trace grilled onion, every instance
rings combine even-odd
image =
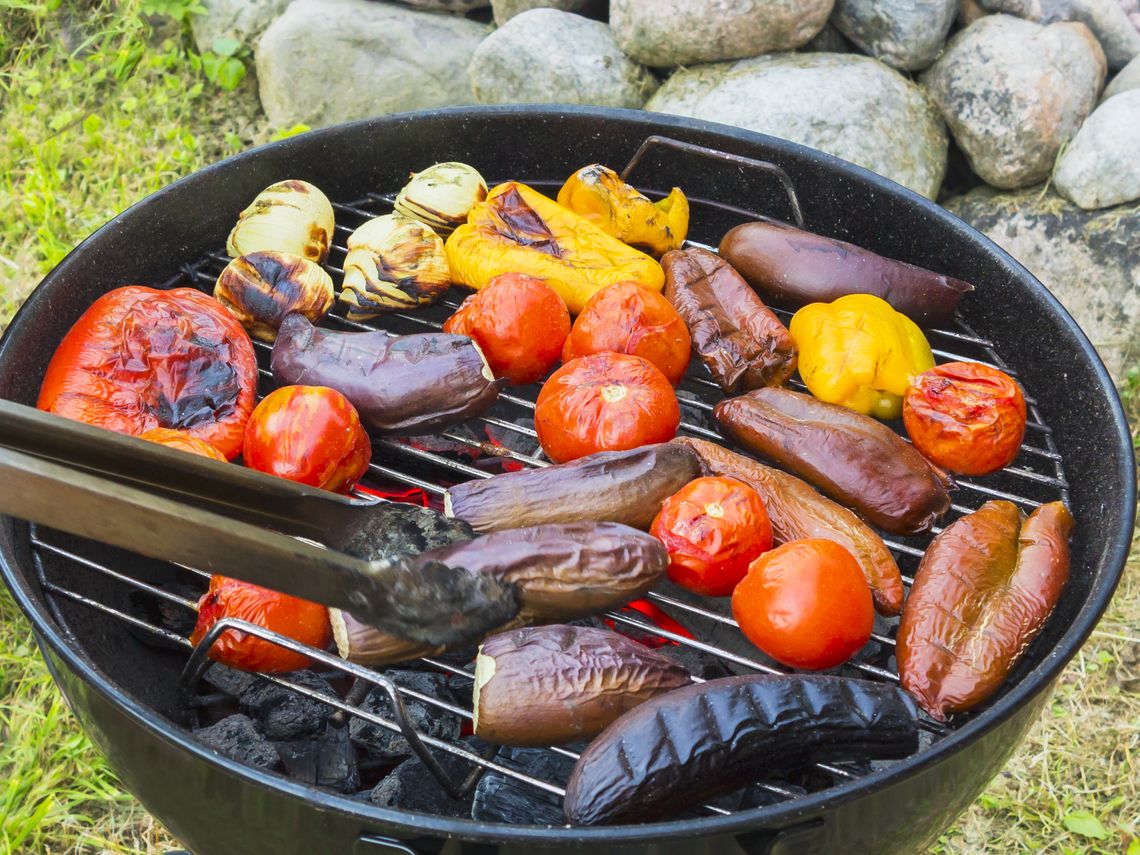
[[[419,173],[413,173],[411,179],[397,196],[394,206],[396,212],[423,222],[445,238],[459,225],[465,222],[472,207],[486,198],[488,189],[483,177],[471,165],[455,162],[438,163]]]
[[[333,208],[327,197],[313,185],[301,180],[286,180],[273,184],[262,191],[240,215],[227,240],[227,252],[232,258],[260,251],[285,252],[318,262],[324,262],[327,258],[335,224]]]
[[[444,295],[450,285],[450,274],[442,240],[428,225],[400,214],[391,214],[372,219],[361,226],[348,238],[344,285],[340,298],[349,305],[347,316],[355,320],[369,319],[386,312],[401,311],[431,304]]]
[[[316,325],[327,313],[334,303],[334,287],[330,276],[320,265],[299,256],[281,252],[256,252],[233,259],[219,276],[212,295],[226,307],[254,338],[269,342],[275,341],[278,329],[287,314],[298,311]]]

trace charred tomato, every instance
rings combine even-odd
[[[259,403],[250,419],[245,436],[243,459],[247,467],[301,483],[337,492],[346,492],[366,471],[371,458],[371,445],[354,407],[342,394],[328,387],[312,386],[286,386],[274,391]]]
[[[484,354],[495,376],[505,378],[517,385],[535,382],[543,377],[558,359],[571,328],[568,310],[559,294],[542,279],[518,273],[506,273],[495,277],[484,288],[467,298],[443,326],[444,332],[466,335],[474,339]]]
[[[728,596],[747,572],[750,563],[772,547],[772,529],[764,504],[757,491],[740,481],[723,477],[702,477],[691,482],[664,502],[649,531],[665,545],[670,557],[668,575],[675,582],[692,591],[709,596]]]
[[[215,623],[224,618],[240,619],[317,648],[325,648],[331,637],[331,628],[327,610],[324,606],[221,575],[212,575],[207,593],[199,600],[198,620],[190,637],[191,644],[198,644]],[[298,670],[311,664],[310,658],[240,630],[232,629],[223,632],[207,653],[211,659],[241,670],[266,673],[277,673]]]
[[[180,429],[216,447],[229,460],[241,451],[244,428],[255,403],[257,367],[251,340],[238,321],[216,300],[189,287],[164,291],[129,285],[109,292],[94,302],[65,335],[48,366],[37,403],[41,410],[136,437],[155,427]]]
[[[559,368],[544,384],[536,401],[535,426],[540,445],[552,461],[562,463],[601,451],[625,450],[672,439],[680,422],[680,410],[673,388],[665,376],[648,361],[640,357],[614,353],[604,353],[575,359]]]
[[[979,363],[955,362],[937,366],[914,378],[904,397],[903,408],[904,426],[916,448],[930,460],[950,471],[966,475],[985,475],[1004,468],[1016,458],[1026,429],[1026,404],[1020,386],[1004,372]]]
[[[204,441],[193,436],[186,431],[164,428],[154,428],[141,434],[140,438],[157,444],[225,462],[226,458],[215,447]]]
[[[562,350],[562,358],[565,363],[582,356],[607,352],[625,353],[642,357],[655,365],[675,387],[685,375],[689,363],[691,348],[689,330],[678,313],[666,298],[633,282],[620,282],[602,289],[592,296],[574,322]]]
[[[771,658],[794,668],[814,670],[831,668],[847,660],[869,640],[874,618],[871,592],[862,571],[850,552],[831,540],[805,539],[787,543],[757,558],[750,566],[747,574],[732,593],[732,612],[745,636]]]

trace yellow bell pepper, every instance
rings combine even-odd
[[[565,182],[557,197],[558,203],[577,213],[626,244],[639,248],[658,258],[666,252],[680,248],[687,234],[689,219],[688,200],[679,188],[674,187],[668,196],[655,203],[622,180],[616,172],[599,163],[581,168]]]
[[[618,282],[629,281],[658,292],[664,285],[664,271],[654,259],[622,243],[579,215],[521,183],[507,182],[492,189],[485,200],[471,209],[466,223],[457,228],[444,243],[453,282],[480,289],[496,276],[508,272],[528,274],[546,280],[564,300],[571,313],[578,314],[595,291]]]
[[[910,377],[934,367],[934,359],[930,347],[918,326],[883,300],[871,295],[855,294],[842,297],[830,303],[812,303],[797,311],[790,322],[789,330],[799,349],[799,369],[804,382],[815,397],[881,419],[899,418]]]

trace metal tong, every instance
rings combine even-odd
[[[377,525],[376,514],[391,518],[393,505],[347,497],[58,417],[11,401],[0,402],[0,512],[156,558],[239,579],[343,610],[396,636],[435,645],[462,643],[510,620],[519,611],[516,590],[485,575],[405,556],[366,561],[338,551],[357,532]],[[423,513],[409,506],[406,513]]]

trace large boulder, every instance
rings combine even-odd
[[[1127,91],[1140,89],[1140,57],[1137,57],[1115,75],[1105,88],[1102,97],[1102,101]]]
[[[1131,90],[1108,99],[1089,116],[1058,161],[1053,184],[1061,195],[1085,209],[1103,208],[1140,199],[1140,90]]]
[[[1083,210],[1052,193],[1035,188],[1016,193],[1001,193],[991,188],[980,188],[946,203],[947,208],[1000,245],[1036,275],[1059,299],[1085,331],[1118,383],[1123,381],[1125,370],[1137,358],[1140,330],[1140,205],[1091,212]]]
[[[316,126],[393,112],[473,103],[467,69],[475,49],[490,28],[458,16],[419,11],[367,0],[297,0],[265,31],[255,51],[261,103],[271,122],[281,124],[301,122]]]
[[[980,0],[982,6],[993,12],[1001,12],[1045,24],[1063,21],[1081,22],[1088,26],[1103,48],[1109,69],[1119,69],[1140,54],[1140,33],[1119,0]]]
[[[851,54],[806,53],[767,55],[733,63],[711,64],[676,71],[646,105],[646,109],[725,123],[789,139],[830,153],[870,169],[931,198],[937,194],[946,166],[948,140],[942,120],[918,87],[893,70],[868,57]]]
[[[198,0],[204,11],[190,17],[191,30],[199,52],[211,50],[214,41],[220,38],[231,38],[247,45],[252,45],[258,36],[286,9],[292,0]]]
[[[749,57],[768,52],[792,50],[805,44],[823,28],[833,8],[834,0],[653,0],[610,0],[610,24],[623,50],[636,61],[648,66],[668,67]]]
[[[835,27],[865,52],[896,68],[908,70],[919,70],[927,67],[935,60],[958,13],[958,0],[836,0],[835,10],[831,20]]]
[[[610,29],[604,23],[547,7],[524,12],[514,17],[484,40],[474,52],[469,71],[475,98],[482,103],[539,103],[562,102],[633,108],[640,108],[657,86],[657,80],[647,69],[631,61],[619,48]]]
[[[1095,38],[1082,23],[1058,23],[1045,26],[1006,15],[990,15],[980,19],[952,39],[940,59],[921,77],[974,171],[986,181],[999,188],[1020,188],[1043,181],[1050,173],[1061,145],[1076,132],[1095,104],[1106,73],[1104,55]]]
[[[490,0],[493,12],[495,23],[501,26],[516,15],[537,8],[552,8],[569,12],[579,13],[604,11],[604,0]]]

